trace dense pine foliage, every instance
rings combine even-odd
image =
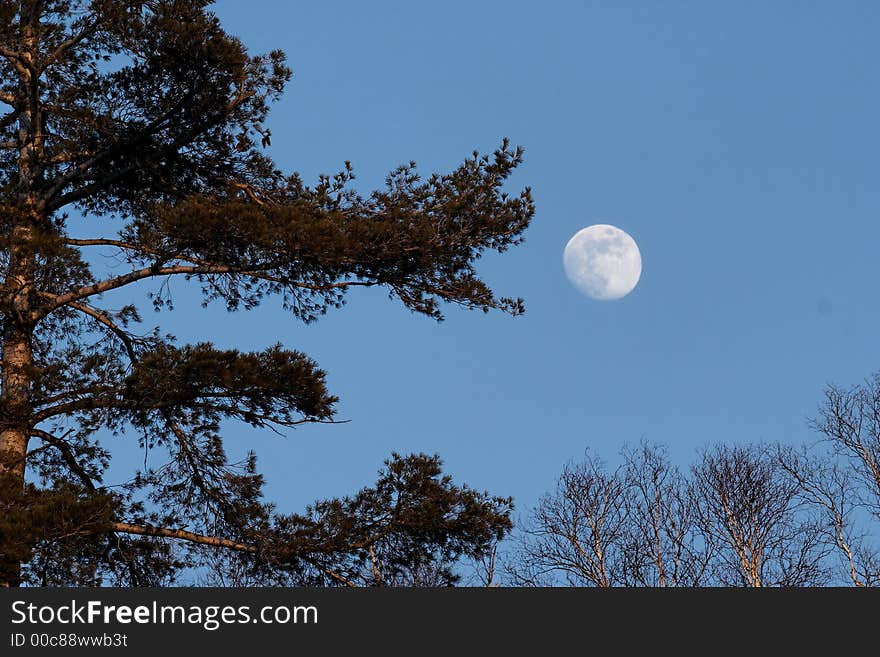
[[[222,422],[233,418],[262,429],[333,420],[335,399],[321,370],[307,355],[278,344],[252,354],[203,343],[183,346],[141,321],[139,294],[121,309],[102,305],[102,294],[140,282],[151,284],[153,305],[170,306],[165,284],[173,276],[200,286],[206,302],[221,302],[231,311],[256,308],[266,296],[278,297],[296,320],[311,322],[340,305],[351,286],[381,286],[409,309],[440,320],[444,304],[522,313],[521,300],[497,297],[478,276],[474,264],[486,250],[502,251],[518,243],[535,210],[528,190],[510,196],[501,189],[523,155],[505,141],[492,155],[473,154],[452,172],[421,177],[412,163],[388,174],[385,187],[367,195],[354,191],[350,166],[310,187],[297,175],[280,171],[266,153],[271,137],[264,120],[291,76],[282,52],[254,55],[222,27],[205,0],[0,0],[0,237],[2,365],[0,416],[0,581],[5,583],[165,585],[197,565],[243,581],[335,584],[454,581],[453,563],[462,556],[479,556],[509,528],[510,502],[455,485],[441,473],[436,457],[392,457],[375,486],[351,498],[319,502],[303,515],[283,516],[263,499],[255,457],[231,464],[224,449]],[[110,429],[151,450],[150,462],[121,486],[109,487],[103,478],[111,456],[96,437]],[[125,272],[104,279],[89,266],[95,253],[113,253],[127,265]],[[90,236],[73,238],[67,229],[70,214],[86,216]]]

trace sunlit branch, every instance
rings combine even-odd
[[[242,552],[257,553],[257,547],[228,539],[198,534],[187,530],[162,527],[145,524],[135,524],[123,522],[111,522],[110,531],[127,534],[177,539],[203,545],[225,548]]]
[[[259,551],[256,546],[229,539],[200,534],[186,530],[156,526],[147,524],[136,524],[116,521],[110,524],[110,530],[119,533],[181,540],[200,545],[223,548],[246,553],[254,554]],[[348,587],[358,587],[353,582],[332,570],[307,557],[301,557],[303,561],[317,568],[328,576]]]
[[[28,77],[34,74],[33,68],[27,62],[22,53],[9,48],[3,45],[0,45],[0,56],[5,57],[16,70],[24,76]]]

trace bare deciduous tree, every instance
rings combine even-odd
[[[558,480],[556,490],[544,496],[533,513],[529,525],[522,531],[517,552],[507,570],[512,583],[523,586],[536,586],[551,584],[560,578],[575,586],[607,587],[622,584],[627,532],[626,485],[623,470],[608,472],[603,461],[588,453],[582,462],[567,465]]]
[[[826,528],[797,481],[779,459],[782,449],[761,445],[719,446],[703,451],[688,477],[672,464],[663,448],[642,442],[636,449],[624,448],[622,466],[610,471],[601,460],[591,454],[581,463],[567,466],[558,480],[556,490],[544,497],[519,533],[519,542],[506,564],[506,572],[512,584],[536,586],[565,582],[574,586],[753,586],[795,586],[820,585],[829,581],[828,557],[831,547]]]
[[[501,564],[499,552],[500,541],[496,541],[491,548],[477,558],[473,560],[472,567],[473,572],[468,582],[473,586],[488,587],[496,588],[502,585],[498,580],[499,568]]]
[[[780,466],[798,483],[802,499],[818,512],[825,543],[831,547],[840,559],[844,572],[841,582],[847,582],[856,587],[876,586],[880,581],[880,555],[872,543],[864,522],[866,518],[859,494],[859,483],[847,463],[837,460],[834,454],[814,453],[808,448],[780,447],[778,454]]]
[[[637,449],[623,448],[624,469],[627,492],[626,500],[629,536],[623,564],[625,583],[638,586],[699,586],[705,578],[713,551],[711,544],[704,540],[697,527],[696,504],[688,483],[678,469],[668,459],[666,451],[663,447],[642,442]]]
[[[823,543],[821,528],[802,506],[797,482],[786,475],[767,446],[751,444],[731,446],[720,445],[704,451],[692,469],[694,491],[700,527],[707,539],[717,547],[712,561],[713,579],[720,585],[757,587],[770,586],[804,586],[824,584],[827,580],[823,559],[827,552]]]
[[[582,463],[567,465],[558,481],[556,490],[543,498],[520,534],[520,542],[506,568],[510,581],[520,585],[552,584],[561,579],[574,586],[699,586],[705,578],[712,550],[698,530],[695,504],[686,479],[669,461],[663,448],[643,442],[637,449],[623,449],[623,465],[610,472],[601,460],[589,453]]]
[[[832,386],[826,387],[824,403],[820,407],[820,415],[811,422],[812,426],[826,438],[837,455],[844,459],[859,484],[858,500],[871,514],[875,520],[880,520],[880,372],[877,372],[862,385],[845,390]]]
[[[780,449],[778,457],[781,467],[800,485],[802,498],[819,513],[826,540],[840,558],[845,573],[839,580],[860,587],[880,585],[880,546],[878,542],[878,525],[880,521],[880,373],[876,373],[862,384],[846,389],[831,385],[827,387],[818,416],[809,423],[823,438],[818,445],[797,450],[792,448]]]

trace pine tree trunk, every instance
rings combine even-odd
[[[17,248],[10,248],[10,270],[6,282],[4,329],[2,337],[2,377],[0,381],[0,494],[7,498],[2,502],[10,509],[21,503],[32,409],[30,393],[33,375],[32,330],[30,323],[30,298],[33,285],[33,258],[29,251],[30,227],[18,226],[13,231],[14,242],[18,242]],[[0,556],[0,587],[17,586],[20,582],[20,563],[5,549]],[[15,541],[15,526],[6,530],[14,533],[5,539]]]
[[[31,356],[30,347],[27,339],[20,336],[10,336],[4,338],[3,351],[4,363],[0,399],[3,405],[3,428],[0,433],[0,491],[7,498],[4,502],[13,506],[20,499],[24,488],[24,478],[25,460],[29,435],[25,421],[29,413],[28,376],[24,373],[28,368]],[[18,586],[20,577],[20,566],[17,560],[10,560],[10,556],[5,549],[0,556],[0,587]]]
[[[32,304],[36,266],[34,246],[35,233],[45,217],[35,192],[42,177],[40,161],[43,149],[42,113],[38,77],[33,75],[32,63],[38,50],[36,23],[39,19],[36,4],[27,12],[22,11],[22,58],[24,65],[20,70],[18,103],[20,110],[18,129],[18,212],[14,220],[9,242],[9,267],[3,289],[2,377],[0,381],[0,494],[7,498],[2,501],[8,510],[7,515],[24,516],[14,512],[22,511],[27,449],[32,420],[33,336]],[[16,548],[0,551],[0,587],[19,586],[21,569],[19,558],[27,529],[7,522],[10,535],[5,537],[6,545]]]

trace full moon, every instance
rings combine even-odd
[[[624,297],[634,289],[640,278],[642,267],[641,254],[635,241],[630,235],[615,226],[604,224],[595,224],[587,227],[577,232],[566,245],[563,256],[564,269],[572,284],[585,295],[597,300],[615,300]]]

